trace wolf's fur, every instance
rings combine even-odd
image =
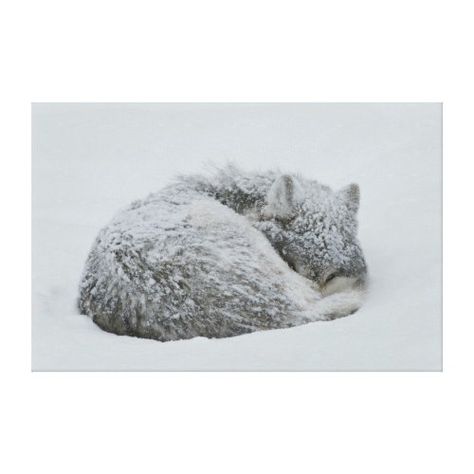
[[[176,183],[122,211],[99,234],[89,255],[80,288],[79,308],[102,328],[110,332],[167,341],[198,336],[225,337],[265,329],[289,327],[311,321],[332,319],[352,313],[360,307],[367,266],[356,238],[359,191],[357,185],[351,185],[339,192],[301,177],[270,172],[261,174],[244,173],[233,167],[228,167],[209,178],[197,176],[182,177]]]

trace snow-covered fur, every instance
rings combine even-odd
[[[317,182],[294,175],[282,175],[276,172],[244,173],[230,166],[209,177],[195,176],[182,177],[175,183],[120,212],[99,234],[89,255],[80,288],[79,309],[106,331],[164,341],[196,337],[226,337],[259,330],[289,327],[312,321],[332,319],[350,314],[360,307],[366,276],[366,265],[356,237],[359,190],[357,185],[350,185],[337,193]]]

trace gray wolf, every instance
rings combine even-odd
[[[329,320],[351,314],[360,307],[367,282],[367,268],[357,236],[357,214],[360,198],[358,185],[352,184],[338,191],[301,176],[270,171],[263,173],[248,173],[228,165],[211,176],[185,176],[160,191],[133,203],[101,230],[89,254],[81,282],[78,305],[81,313],[89,315],[98,326],[111,333],[168,341],[201,336],[211,338],[229,337],[260,330],[284,328],[315,321]]]

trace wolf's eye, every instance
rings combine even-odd
[[[326,278],[325,283],[326,284],[333,280],[335,277],[336,279],[337,274],[334,272],[332,273]]]

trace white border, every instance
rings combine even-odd
[[[455,472],[472,472],[471,442],[472,404],[473,321],[470,300],[472,281],[472,109],[472,21],[467,2],[400,1],[396,2],[225,1],[85,1],[78,3],[46,0],[41,2],[17,1],[1,7],[0,43],[2,48],[2,206],[3,216],[2,247],[6,265],[2,269],[2,369],[5,374],[1,397],[2,472],[224,472]],[[444,297],[445,356],[444,373],[188,374],[107,374],[29,373],[29,299],[24,296],[30,280],[30,191],[29,108],[32,101],[444,101],[444,271]]]

